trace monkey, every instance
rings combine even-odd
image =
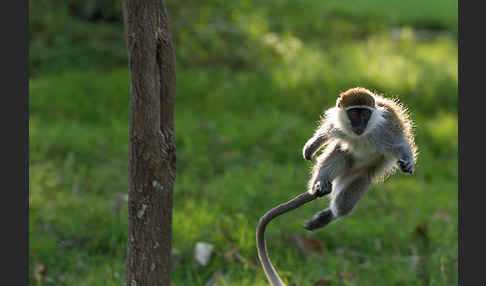
[[[362,87],[347,89],[338,96],[335,106],[326,110],[321,118],[320,122],[312,137],[305,144],[302,151],[304,159],[313,162],[312,174],[308,184],[308,192],[312,195],[316,193],[319,198],[330,194],[330,206],[319,212],[309,221],[304,224],[304,228],[310,231],[316,230],[325,226],[331,222],[351,214],[356,204],[374,182],[382,182],[398,169],[407,174],[413,174],[418,152],[413,133],[414,124],[411,119],[407,108],[396,99],[387,98]],[[320,148],[324,148],[323,152],[317,158],[313,158]]]
[[[271,286],[285,286],[269,259],[264,236],[265,229],[268,223],[276,217],[281,215],[315,199],[331,194],[331,202],[330,207],[319,212],[311,220],[304,224],[304,228],[311,231],[324,227],[336,219],[349,215],[358,201],[368,190],[372,182],[382,182],[399,168],[407,174],[413,174],[418,154],[418,149],[414,141],[413,122],[410,118],[408,110],[396,99],[390,99],[374,93],[363,87],[357,87],[346,90],[339,95],[335,106],[325,111],[316,130],[311,138],[306,142],[302,151],[304,159],[313,162],[312,174],[305,192],[290,200],[271,209],[260,218],[256,231],[256,238],[258,255],[266,276]],[[317,158],[313,157],[324,146],[324,151]]]

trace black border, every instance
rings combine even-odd
[[[480,1],[459,1],[458,45],[459,53],[458,57],[459,63],[458,94],[459,100],[458,117],[459,131],[458,135],[459,145],[459,223],[458,227],[459,235],[459,285],[483,285],[485,280],[484,276],[486,273],[484,269],[486,248],[485,243],[486,239],[485,224],[485,196],[484,183],[482,179],[486,177],[484,173],[485,167],[478,165],[482,163],[481,157],[486,151],[482,148],[486,146],[483,137],[485,119],[484,100],[484,68],[486,45],[484,41],[484,22],[485,16]],[[476,3],[476,7],[471,6]]]
[[[1,257],[5,264],[2,268],[2,285],[27,285],[29,265],[28,228],[28,136],[29,132],[28,117],[28,72],[29,64],[28,31],[29,1],[1,1],[0,32],[2,36],[1,53],[2,80],[1,85],[2,111],[0,116],[1,144],[1,155],[2,167],[4,167],[1,184],[2,197],[0,211],[2,229],[1,234]]]

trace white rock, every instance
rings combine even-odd
[[[202,242],[197,242],[195,248],[195,258],[198,262],[200,265],[205,266],[209,263],[210,257],[214,246],[208,243]]]

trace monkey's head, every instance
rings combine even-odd
[[[374,95],[371,91],[361,87],[357,87],[348,90],[340,94],[336,103],[337,108],[339,108],[341,116],[340,116],[344,129],[350,130],[357,135],[362,135],[370,124],[370,119],[374,124],[373,116],[376,111]]]

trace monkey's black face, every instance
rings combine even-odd
[[[349,119],[350,119],[352,131],[358,135],[359,135],[363,134],[367,126],[367,125],[372,113],[372,111],[366,108],[362,108],[358,107],[356,108],[352,108],[347,110],[346,112]]]

